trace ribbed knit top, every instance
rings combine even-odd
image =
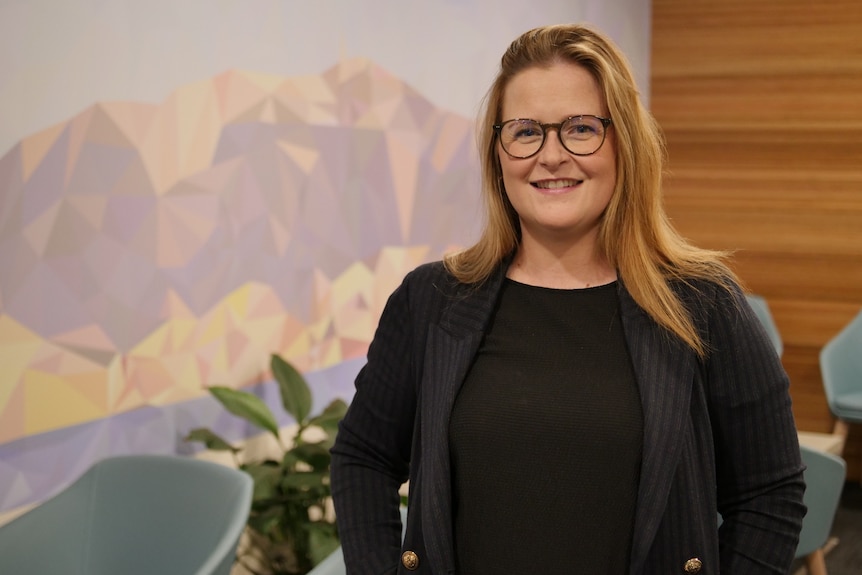
[[[506,279],[495,315],[457,399],[450,419],[450,446],[453,480],[453,509],[458,575],[484,575],[554,573],[627,574],[642,449],[643,421],[639,395],[621,324],[616,282],[594,288],[562,290],[530,286]]]

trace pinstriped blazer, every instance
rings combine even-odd
[[[785,373],[768,338],[739,289],[730,292],[704,281],[678,287],[710,352],[705,361],[649,318],[619,281],[619,299],[623,327],[640,392],[644,420],[643,455],[631,553],[631,575],[660,575],[682,573],[749,575],[788,573],[804,515],[802,465]],[[505,263],[480,287],[458,284],[438,261],[413,270],[389,298],[368,353],[367,362],[356,378],[356,392],[332,450],[332,490],[348,574],[455,574],[448,426],[452,406],[491,318],[505,274]],[[398,487],[410,479],[410,503],[405,538],[401,541]],[[408,551],[419,562],[409,571],[401,558]],[[716,518],[719,511],[724,519],[720,529]]]

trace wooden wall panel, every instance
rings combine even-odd
[[[666,133],[669,158],[666,192],[667,210],[682,233],[704,247],[734,250],[733,265],[749,289],[767,298],[785,343],[783,362],[790,376],[795,413],[800,430],[829,431],[833,425],[823,391],[818,362],[820,348],[862,308],[862,3],[855,0],[723,0],[653,0],[651,107]],[[862,479],[862,426],[853,426],[845,453],[850,477]]]

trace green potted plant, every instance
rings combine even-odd
[[[317,416],[311,417],[312,397],[308,386],[302,374],[277,354],[272,354],[270,366],[279,389],[283,407],[295,420],[298,426],[289,446],[282,440],[275,417],[265,403],[252,393],[220,386],[208,387],[210,394],[232,414],[242,418],[274,436],[280,451],[279,457],[266,456],[257,460],[247,459],[242,450],[205,428],[196,428],[184,440],[203,443],[210,450],[230,452],[238,468],[249,474],[254,479],[254,495],[246,530],[247,540],[238,547],[237,560],[253,575],[304,575],[339,546],[339,540],[330,501],[330,448],[334,442],[338,423],[346,412],[347,404],[339,399],[334,400]]]

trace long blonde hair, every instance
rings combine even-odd
[[[593,74],[603,93],[615,129],[617,178],[614,192],[600,224],[599,248],[617,272],[635,301],[658,323],[677,336],[701,356],[707,352],[687,310],[671,286],[671,282],[705,278],[728,288],[737,278],[724,262],[727,253],[697,248],[685,240],[672,226],[662,206],[662,177],[666,160],[664,141],[658,124],[641,103],[629,64],[620,50],[604,35],[584,25],[553,25],[530,30],[516,39],[502,57],[500,70],[485,99],[478,125],[479,152],[482,169],[482,193],[487,219],[480,239],[473,246],[444,258],[445,266],[459,281],[470,284],[484,282],[503,259],[515,251],[520,241],[519,219],[504,190],[493,125],[501,121],[503,96],[510,80],[521,71],[534,67],[546,67],[559,60],[582,66]]]

